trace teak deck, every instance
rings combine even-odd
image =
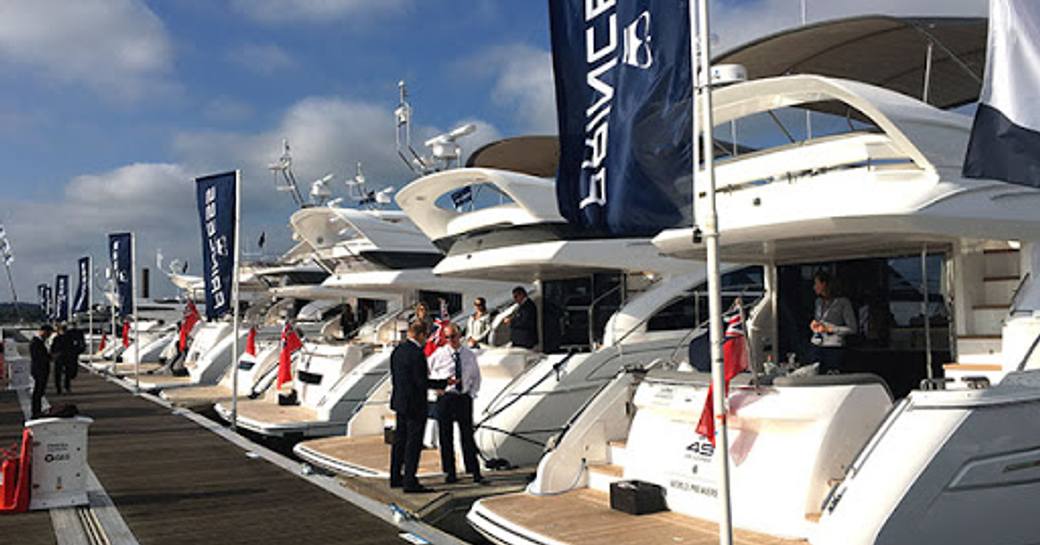
[[[553,541],[570,545],[597,545],[607,543],[623,543],[627,545],[655,545],[680,543],[684,545],[714,545],[718,543],[718,526],[711,522],[668,512],[636,516],[610,509],[608,494],[588,489],[582,489],[558,495],[538,497],[526,494],[511,494],[482,500],[482,504],[499,516]],[[800,540],[790,540],[744,531],[734,531],[735,545],[791,545],[808,543]]]
[[[269,399],[245,399],[239,398],[237,405],[238,416],[261,422],[273,424],[288,424],[314,422],[318,420],[318,415],[315,410],[301,405],[278,405],[276,401]]]
[[[162,392],[162,397],[174,405],[184,407],[207,407],[217,403],[231,400],[231,389],[221,385],[216,385],[212,386],[192,386],[167,390]],[[246,398],[240,397],[240,402]]]
[[[380,474],[389,475],[389,468],[391,445],[385,444],[383,436],[353,437],[338,436],[307,441],[306,446],[310,449],[326,457],[333,458],[347,465],[363,468]],[[424,449],[421,455],[417,476],[426,477],[442,474],[439,451],[432,449]],[[460,466],[459,473],[463,471]]]
[[[380,519],[262,459],[250,458],[242,449],[161,406],[134,396],[119,386],[83,372],[73,384],[74,394],[50,399],[52,403],[75,403],[83,414],[96,420],[89,431],[89,464],[141,545],[204,543],[256,545],[294,543],[322,544],[327,543],[381,544],[400,543],[397,529]],[[0,536],[18,536],[9,543],[53,543],[55,537],[46,512],[0,518]],[[8,413],[20,414],[15,397],[6,394],[0,398],[0,439],[14,436],[21,427],[21,418],[12,418]]]

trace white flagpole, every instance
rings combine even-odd
[[[718,471],[719,503],[719,545],[732,545],[732,522],[728,457],[728,430],[724,375],[724,364],[722,352],[721,288],[720,283],[718,218],[716,205],[713,139],[713,123],[711,80],[711,41],[708,0],[697,0],[698,62],[692,65],[700,68],[693,73],[698,76],[701,100],[699,110],[695,108],[694,115],[700,115],[701,127],[703,135],[701,139],[704,181],[707,211],[702,222],[707,252],[707,269],[709,300],[713,409],[715,420],[716,446],[714,454]],[[697,145],[697,133],[692,144]],[[695,202],[697,193],[693,192]],[[698,165],[692,167],[697,171]]]
[[[231,429],[235,430],[237,426],[237,408],[239,364],[239,287],[240,219],[240,170],[235,170],[235,213],[232,280],[233,327],[232,360],[232,408]]]
[[[135,394],[140,392],[139,384],[140,364],[140,344],[138,316],[138,303],[137,290],[139,289],[137,276],[136,261],[136,234],[131,232],[131,276],[132,288],[131,292],[132,298],[132,309],[134,325],[133,332],[134,337],[133,341],[135,349],[135,369],[134,373],[135,379]]]
[[[92,358],[93,354],[93,301],[92,297],[93,291],[93,260],[92,256],[88,256],[88,261],[87,276],[85,280],[85,289],[87,289],[88,301],[88,350],[87,352]]]

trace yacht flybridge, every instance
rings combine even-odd
[[[819,76],[795,75],[739,83],[713,91],[716,130],[725,134],[762,116],[782,125],[784,108],[826,104],[828,110],[846,114],[831,124],[821,115],[811,138],[737,147],[716,157],[721,259],[763,266],[769,313],[754,319],[750,342],[765,348],[752,356],[752,368],[767,370],[754,385],[739,377],[730,394],[730,468],[734,527],[751,543],[770,543],[785,539],[821,544],[942,543],[1030,543],[1037,529],[1029,510],[1040,498],[1036,469],[1040,372],[1035,340],[1040,334],[1040,285],[1035,281],[1040,191],[998,182],[963,179],[960,174],[971,120],[892,91],[859,82]],[[496,543],[588,543],[588,539],[565,531],[553,513],[569,513],[573,523],[610,520],[633,544],[678,538],[717,516],[714,448],[695,431],[711,377],[654,366],[645,374],[619,377],[594,398],[540,462],[538,476],[525,493],[481,500],[470,510],[469,521]],[[811,364],[812,274],[827,270],[856,310],[858,325],[847,345],[840,374],[798,373],[788,376],[765,361]],[[634,519],[610,511],[604,491],[619,479],[637,479],[663,486],[670,514]],[[653,242],[665,254],[699,260],[705,251],[687,227],[664,231]],[[990,522],[979,525],[972,511],[986,505]]]
[[[293,389],[297,392],[297,404],[281,405],[274,390],[254,399],[238,401],[238,426],[265,435],[296,438],[343,434],[356,410],[385,381],[389,368],[389,346],[401,340],[412,305],[422,301],[437,315],[442,299],[451,315],[459,314],[465,299],[508,291],[507,286],[492,282],[467,280],[441,281],[429,269],[442,255],[403,213],[393,211],[348,209],[332,206],[303,208],[291,218],[294,233],[311,251],[314,259],[332,273],[320,286],[285,287],[272,290],[275,296],[328,301],[336,305],[350,304],[357,311],[359,327],[355,332],[342,332],[339,319],[329,321],[320,334],[306,338],[303,349],[295,356]],[[231,405],[227,400],[216,403],[216,411],[225,419],[231,418]]]
[[[693,297],[704,290],[702,273],[689,273],[686,262],[661,256],[648,239],[597,238],[571,230],[557,212],[552,179],[495,168],[467,168],[444,171],[420,178],[398,192],[397,202],[422,231],[447,253],[434,270],[443,284],[475,278],[499,280],[506,293],[512,285],[536,285],[530,294],[539,309],[539,345],[531,349],[512,346],[503,320],[510,309],[494,318],[492,340],[477,353],[483,378],[480,393],[474,401],[477,446],[483,459],[490,467],[534,466],[544,450],[597,391],[627,366],[635,366],[685,350],[690,338],[704,332],[695,319],[698,311],[707,316],[703,292],[698,306]],[[392,426],[392,415],[386,405],[388,390],[372,396],[348,426],[348,437],[300,443],[294,451],[306,460],[335,471],[362,476],[385,476],[388,457],[376,454],[389,448],[382,444],[383,428]],[[754,270],[734,269],[728,278],[732,289],[756,299],[761,293],[761,275]],[[468,194],[469,206],[456,206],[460,192]],[[437,468],[422,466],[435,474]],[[517,140],[522,147],[531,141]]]

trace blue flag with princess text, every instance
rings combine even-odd
[[[985,76],[963,169],[963,175],[968,178],[981,178],[999,180],[1034,187],[1040,187],[1040,110],[1036,107],[1040,99],[1040,3],[1035,0],[990,0],[989,33]]]
[[[549,0],[550,22],[560,147],[560,159],[556,185],[559,211],[570,223],[598,233],[619,236],[649,236],[691,220],[692,120],[692,86],[688,0]]]
[[[38,284],[37,289],[40,308],[46,319],[51,319],[51,306],[50,297],[51,289],[49,285],[45,283],[41,284]]]
[[[91,271],[91,257],[87,256],[79,259],[77,263],[78,281],[76,293],[71,311],[73,314],[86,312],[89,310]]]
[[[68,275],[56,275],[55,285],[54,320],[61,322],[67,321],[69,317]]]
[[[207,321],[217,319],[232,309],[232,293],[235,241],[237,171],[196,178],[196,196],[202,237],[203,275],[205,287]]]
[[[133,311],[132,254],[132,233],[116,233],[109,235],[109,248],[111,271],[114,288],[117,297],[118,317],[128,317]]]

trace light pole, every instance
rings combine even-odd
[[[21,321],[20,312],[16,290],[11,269],[14,259],[13,253],[10,242],[7,236],[4,226],[0,223],[0,257],[3,261],[9,282],[15,312],[16,320]]]

